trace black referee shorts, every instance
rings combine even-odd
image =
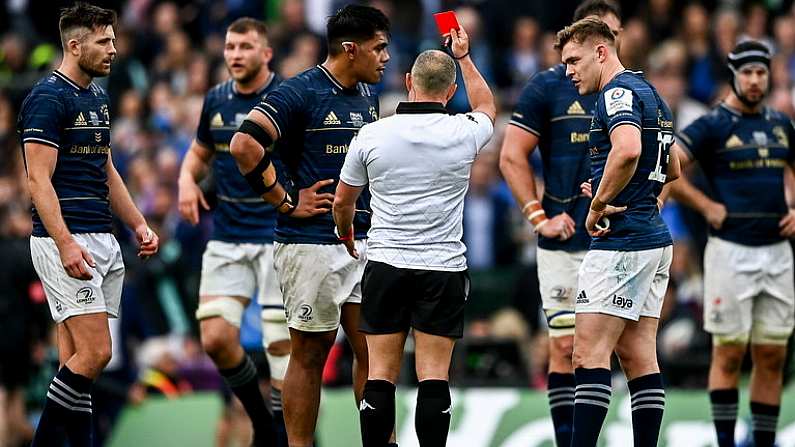
[[[388,334],[406,331],[411,327],[430,334],[460,339],[463,335],[464,307],[469,291],[469,276],[466,270],[457,272],[423,270],[399,268],[380,262],[368,261],[363,275],[360,329],[363,333],[378,334]]]

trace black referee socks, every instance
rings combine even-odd
[[[634,446],[656,446],[662,421],[665,403],[665,395],[661,373],[653,373],[630,380],[627,385],[631,396],[631,406]]]
[[[441,447],[446,445],[452,413],[451,404],[451,399],[448,380],[425,380],[419,382],[415,422],[415,427],[419,443],[423,447]]]
[[[569,447],[571,442],[574,407],[575,387],[575,374],[553,373],[548,374],[548,396],[550,412],[555,432],[556,447]]]
[[[219,369],[220,373],[234,393],[238,397],[252,422],[254,433],[254,446],[271,446],[276,445],[274,426],[272,416],[268,411],[263,397],[259,387],[256,367],[248,355],[244,355],[243,359],[238,366],[228,369]]]
[[[383,447],[387,446],[395,424],[395,385],[385,380],[368,380],[365,385],[362,399],[359,404],[360,423],[363,447]]]
[[[595,447],[604,421],[608,411],[612,392],[610,370],[603,368],[588,369],[584,368],[575,368],[576,383],[574,417],[572,440],[572,445],[578,447]]]
[[[63,445],[63,436],[65,432],[71,447],[91,447],[93,434],[92,421],[92,406],[90,393],[92,382],[90,378],[74,373],[67,366],[63,366],[50,384],[45,405],[32,443],[32,447],[45,447]]]

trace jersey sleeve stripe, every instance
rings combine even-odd
[[[641,126],[637,123],[633,121],[629,120],[623,120],[615,123],[610,127],[608,131],[608,135],[612,134],[615,128],[616,128],[622,125],[630,125],[634,126],[640,130],[642,131],[642,130]]]
[[[685,135],[681,133],[676,133],[676,137],[678,145],[682,148],[690,159],[695,159],[691,149],[692,141]]]
[[[540,132],[528,126],[516,121],[512,120],[507,123],[518,127],[539,137],[542,136]]]
[[[279,138],[283,137],[282,136],[282,133],[280,129],[278,124],[275,119],[265,108],[260,105],[256,105],[254,109],[264,114],[271,122],[274,126],[277,131]],[[270,105],[266,104],[262,104],[269,107],[271,107]]]
[[[23,139],[23,144],[29,142],[35,142],[50,146],[59,149],[60,147],[58,144],[49,140],[38,138],[32,137],[28,137]]]

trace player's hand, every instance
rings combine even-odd
[[[136,236],[139,246],[138,256],[145,259],[157,253],[159,246],[159,239],[155,232],[150,229],[145,223],[135,229]]]
[[[96,264],[88,250],[79,244],[73,238],[71,240],[59,248],[59,253],[63,267],[68,275],[73,278],[83,280],[90,280],[93,276],[88,267],[95,268]]]
[[[594,210],[593,203],[586,219],[586,229],[592,237],[602,237],[610,232],[608,216],[623,212],[628,208],[626,206],[622,207],[617,207],[610,205],[602,205],[603,208],[598,207]],[[600,229],[596,227],[597,223],[603,228]]]
[[[555,216],[552,218],[538,230],[539,234],[547,238],[554,239],[565,241],[575,234],[575,223],[571,217],[565,212]]]
[[[334,197],[334,193],[318,193],[317,191],[322,187],[330,185],[334,183],[334,179],[321,180],[315,183],[310,187],[299,190],[297,207],[290,215],[297,218],[305,218],[317,215],[328,213],[332,208]]]
[[[791,238],[795,237],[795,210],[790,209],[787,214],[780,220],[779,225],[780,231],[780,235],[787,238]]]
[[[359,256],[358,252],[355,247],[355,241],[353,240],[345,240],[347,241],[343,241],[343,243],[347,251],[351,257],[358,260]]]
[[[199,204],[206,210],[209,210],[210,208],[200,187],[194,182],[190,182],[184,183],[180,182],[178,190],[178,206],[181,217],[193,225],[199,224]]]
[[[588,198],[592,198],[592,188],[591,179],[587,180],[589,181],[583,182],[580,186],[581,194],[586,197]]]
[[[448,39],[453,57],[457,59],[462,58],[469,53],[470,49],[469,37],[463,27],[460,27],[459,30],[451,29],[450,37]]]
[[[705,211],[704,216],[709,225],[716,230],[720,230],[725,220],[727,215],[727,211],[726,207],[722,204],[717,202],[711,202],[707,207]]]

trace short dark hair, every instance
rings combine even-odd
[[[348,41],[361,42],[373,38],[378,31],[382,31],[388,34],[390,26],[389,19],[379,10],[373,7],[357,5],[347,5],[327,20],[327,38],[329,54],[333,56],[342,52],[342,42]]]
[[[65,48],[67,40],[67,36],[70,32],[80,28],[85,28],[94,31],[101,27],[112,26],[116,25],[117,17],[116,12],[112,10],[103,8],[86,3],[78,2],[72,6],[61,10],[59,21],[59,28],[62,44]]]
[[[621,9],[619,4],[612,0],[584,0],[576,9],[574,13],[573,20],[575,22],[587,17],[592,16],[604,17],[610,13],[620,20],[622,19],[621,14]]]
[[[590,16],[575,22],[561,30],[557,33],[554,48],[560,50],[569,42],[573,41],[580,44],[591,38],[604,39],[609,45],[615,45],[615,37],[606,23],[599,19]]]
[[[253,30],[262,37],[267,38],[268,32],[266,24],[262,21],[248,17],[241,17],[232,22],[227,28],[227,32],[243,34]]]

